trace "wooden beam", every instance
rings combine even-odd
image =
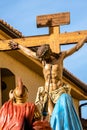
[[[79,42],[80,40],[86,36],[87,36],[87,30],[83,30],[85,31],[78,31],[74,32],[62,33],[59,35],[59,40],[60,44],[63,44],[61,45],[66,44],[70,44]]]
[[[44,44],[51,44],[51,46],[54,46],[55,42],[56,43],[55,47],[58,43],[59,45],[64,44],[71,44],[76,43],[80,40],[85,36],[87,36],[87,30],[83,31],[78,31],[74,32],[62,33],[55,36],[53,34],[53,36],[49,35],[37,36],[32,37],[34,36],[22,38],[11,39],[14,41],[22,45],[27,47],[38,46]],[[0,40],[0,50],[10,50],[10,47],[8,45],[9,41],[12,41],[10,40]],[[57,38],[58,39],[58,41],[56,40]],[[56,38],[55,40],[54,36],[55,38],[56,36]]]
[[[9,48],[8,44],[11,40],[12,41],[16,42],[24,46],[28,47],[39,46],[37,45],[47,44],[49,40],[49,37],[47,36],[40,36],[36,37],[38,36],[34,37],[30,36],[32,37],[19,38],[8,40],[0,40],[0,49],[1,51],[6,50],[10,50],[10,46]]]
[[[45,15],[37,16],[37,21],[36,19],[37,23],[37,27],[45,27],[56,26],[68,24],[70,23],[70,13],[69,12],[65,12],[63,13],[59,13],[55,14]]]

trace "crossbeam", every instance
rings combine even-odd
[[[27,47],[40,46],[38,45],[48,44],[52,44],[52,47],[55,41],[57,45],[58,43],[54,40],[52,39],[50,35],[45,35],[43,36],[36,36],[32,37],[34,36],[22,38],[12,39],[14,41],[18,43]],[[83,31],[79,31],[67,33],[62,33],[58,35],[57,36],[58,41],[59,39],[60,45],[62,45],[76,43],[80,40],[85,36],[87,36],[87,30]],[[0,40],[0,50],[10,50],[10,47],[8,45],[9,41],[12,41],[10,40]]]
[[[46,15],[37,16],[37,27],[44,27],[57,26],[68,24],[70,23],[70,13],[68,12],[65,12],[63,13],[54,14]]]

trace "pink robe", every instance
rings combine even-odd
[[[2,107],[0,110],[0,130],[24,130],[25,124],[26,121],[27,123],[28,129],[30,130],[32,127],[32,123],[34,122],[32,122],[34,114],[35,105],[32,103],[26,103],[19,105],[15,104],[17,105],[13,104],[13,102],[11,101],[7,101]]]

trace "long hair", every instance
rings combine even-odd
[[[47,44],[45,44],[39,47],[38,48],[36,54],[38,58],[42,58],[46,53],[50,51],[51,52],[50,46]]]

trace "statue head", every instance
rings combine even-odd
[[[25,103],[27,101],[28,97],[28,90],[24,84],[23,83],[21,79],[18,79],[18,83],[15,89],[10,91],[9,96],[9,97],[12,101],[12,98],[14,102],[18,104],[21,103]]]
[[[44,59],[49,55],[51,54],[51,50],[49,45],[48,44],[44,44],[46,45],[43,45],[37,48],[39,49],[37,50],[36,54],[38,58],[43,58],[41,59],[45,58]]]

